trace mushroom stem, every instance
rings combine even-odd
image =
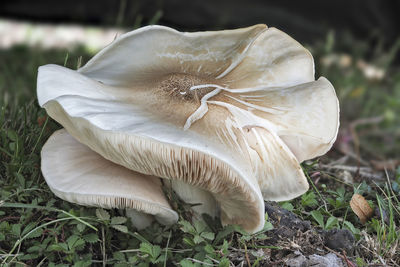
[[[139,230],[141,230],[151,225],[151,224],[154,220],[154,216],[152,215],[141,212],[134,209],[126,209],[126,216],[131,219],[132,224]]]
[[[201,204],[192,207],[193,210],[197,219],[201,219],[201,214],[205,213],[209,215],[214,218],[214,217],[218,216],[218,209],[216,201],[212,194],[209,192],[200,188],[190,185],[186,183],[174,180],[171,180],[171,184],[172,188],[179,197],[185,202],[189,204]]]

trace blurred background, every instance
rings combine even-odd
[[[334,30],[338,33],[347,33],[371,42],[377,42],[377,38],[384,38],[384,42],[388,43],[396,40],[400,23],[400,18],[397,14],[400,10],[400,2],[396,0],[347,0],[325,1],[312,0],[302,1],[278,0],[258,0],[242,1],[222,0],[218,1],[206,0],[183,1],[179,0],[118,0],[114,1],[76,0],[67,1],[35,0],[34,4],[28,0],[2,0],[0,6],[0,17],[34,22],[80,24],[113,27],[125,27],[130,29],[143,25],[157,23],[188,31],[209,30],[215,30],[225,28],[234,28],[263,23],[277,27],[290,34],[297,40],[304,42],[309,42],[325,36],[327,31]]]
[[[42,0],[1,0],[0,7],[0,100],[3,107],[8,106],[36,105],[35,95],[37,67],[44,64],[53,63],[64,65],[75,69],[83,64],[100,49],[124,32],[150,24],[159,24],[173,27],[182,31],[216,30],[241,27],[262,23],[281,29],[306,46],[314,55],[316,66],[316,77],[325,76],[334,84],[341,103],[341,129],[336,146],[336,152],[348,155],[359,163],[370,166],[371,162],[379,164],[391,164],[393,168],[400,163],[400,79],[398,51],[400,47],[400,36],[399,32],[400,20],[400,0],[347,0],[325,1],[312,0],[304,1],[274,0],[228,1],[198,0],[191,1],[169,0],[129,0],[107,1],[83,0],[60,1]]]

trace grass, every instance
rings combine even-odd
[[[40,150],[46,140],[60,125],[47,117],[45,111],[38,107],[35,94],[37,69],[40,65],[54,63],[75,69],[80,62],[84,63],[92,56],[83,46],[72,51],[40,50],[19,46],[0,52],[0,161],[0,266],[87,266],[91,265],[140,266],[231,266],[243,263],[255,266],[264,266],[268,264],[284,264],[275,256],[285,250],[285,257],[295,250],[286,239],[271,243],[273,225],[267,220],[266,226],[262,232],[249,236],[235,226],[221,227],[217,221],[191,222],[187,215],[189,207],[176,199],[181,215],[179,223],[169,228],[156,223],[139,233],[121,211],[87,208],[69,203],[55,197],[48,188],[40,172]],[[354,265],[363,266],[370,264],[400,265],[399,223],[400,213],[400,168],[392,169],[386,164],[391,159],[399,159],[400,143],[399,135],[400,115],[400,72],[392,62],[399,44],[395,44],[390,51],[364,49],[366,45],[355,40],[336,42],[334,34],[329,34],[327,39],[310,47],[315,57],[318,74],[325,76],[334,84],[341,102],[341,132],[334,149],[327,155],[314,161],[306,161],[302,166],[312,186],[308,192],[295,200],[279,203],[282,207],[295,213],[302,219],[309,220],[318,229],[349,229],[357,240],[354,253],[345,257],[342,251],[334,252]],[[350,208],[349,203],[354,193],[363,194],[375,211],[375,215],[363,225]],[[371,62],[385,71],[386,75],[381,79],[368,79],[359,65],[360,60]],[[327,253],[316,248],[313,253]],[[351,63],[342,62],[346,57],[351,59]],[[325,63],[330,56],[331,62]]]

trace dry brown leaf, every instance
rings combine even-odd
[[[350,202],[350,205],[353,211],[358,217],[360,219],[361,223],[364,223],[372,216],[373,212],[372,208],[370,207],[368,203],[362,195],[358,194],[354,194]]]

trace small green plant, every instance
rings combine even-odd
[[[311,215],[321,228],[327,230],[335,228],[339,228],[339,222],[337,218],[333,216],[328,217],[328,218],[325,222],[323,216],[319,210],[313,210],[315,211],[311,211]]]
[[[123,224],[127,222],[127,218],[125,217],[119,216],[111,217],[109,212],[103,209],[96,209],[96,214],[97,218],[103,222],[105,224],[123,233],[128,233],[128,229],[126,225]]]
[[[301,202],[302,206],[311,208],[316,206],[318,205],[318,201],[317,201],[315,193],[312,191],[308,191],[308,192],[302,195],[301,198]]]
[[[393,205],[391,200],[389,197],[386,202],[381,196],[377,194],[376,197],[378,204],[380,219],[372,218],[370,225],[376,234],[379,246],[377,248],[378,254],[383,255],[388,253],[390,254],[394,253],[390,250],[394,247],[392,246],[397,246],[400,237],[399,233],[396,229],[396,225],[394,221],[394,216]],[[387,217],[387,210],[389,214]]]

